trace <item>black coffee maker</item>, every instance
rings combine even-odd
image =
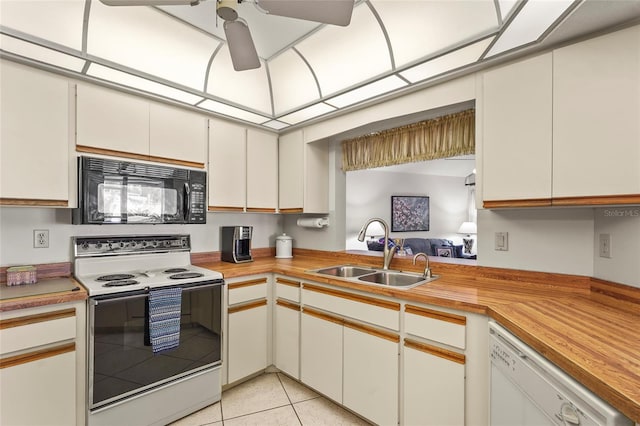
[[[252,226],[223,226],[221,229],[221,260],[227,262],[236,263],[251,262],[252,260],[251,250]]]

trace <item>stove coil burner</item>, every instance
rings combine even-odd
[[[174,274],[169,276],[170,279],[177,279],[175,280],[181,279],[185,279],[196,278],[204,276],[204,274],[196,272],[183,272],[185,273],[180,273]]]
[[[107,275],[101,276],[96,279],[98,281],[114,281],[129,280],[135,276],[131,274],[110,274],[112,275]]]
[[[172,274],[186,272],[189,270],[186,268],[171,268],[163,271],[165,272],[163,273]]]
[[[128,279],[121,279],[123,280],[110,281],[104,284],[103,283],[103,287],[119,287],[133,285],[140,283],[136,280]]]

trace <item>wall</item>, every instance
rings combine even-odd
[[[594,277],[629,285],[640,288],[640,206],[630,206],[628,207],[617,207],[599,208],[595,210],[594,253]],[[599,256],[599,234],[610,234],[610,248],[611,258],[604,258]]]
[[[100,235],[155,234],[191,234],[192,252],[220,251],[219,227],[234,225],[254,225],[253,247],[257,248],[275,246],[275,238],[282,230],[282,215],[267,214],[207,213],[207,225],[71,225],[71,209],[24,208],[0,207],[0,265],[5,266],[73,261],[71,236]],[[33,248],[33,229],[48,229],[50,237],[49,248]]]
[[[367,250],[366,243],[357,241],[357,234],[366,220],[372,217],[381,217],[391,226],[391,195],[409,195],[430,196],[430,215],[429,231],[391,233],[391,237],[400,238],[416,237],[421,238],[445,238],[454,240],[456,244],[462,244],[462,236],[456,233],[461,223],[467,220],[468,214],[467,207],[468,191],[464,184],[464,177],[452,177],[405,173],[384,172],[373,169],[348,172],[346,178],[346,250]]]

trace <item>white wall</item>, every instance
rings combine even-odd
[[[640,288],[640,206],[630,206],[628,207],[615,207],[599,208],[595,210],[594,255],[594,276],[599,278]],[[611,242],[610,248],[611,258],[599,257],[599,234],[609,234]]]
[[[71,209],[0,207],[0,266],[65,262],[73,260],[71,237],[76,236],[99,235],[166,234],[191,234],[192,252],[220,251],[219,227],[237,225],[254,226],[252,246],[256,248],[275,246],[275,237],[282,232],[282,219],[280,215],[269,214],[207,213],[207,225],[71,225]],[[50,237],[49,248],[33,248],[33,229],[48,229]]]
[[[454,177],[404,173],[384,172],[371,169],[367,170],[351,171],[346,174],[346,249],[367,250],[366,243],[357,241],[357,234],[366,220],[372,217],[381,217],[391,226],[391,195],[428,196],[430,204],[429,231],[390,233],[393,238],[443,238],[452,239],[457,244],[462,244],[462,236],[456,233],[461,223],[467,220],[468,214],[467,207],[468,193],[463,177]]]

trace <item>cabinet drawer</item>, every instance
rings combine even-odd
[[[76,322],[75,309],[65,309],[57,311],[19,317],[0,321],[0,347],[2,354],[9,353],[76,338]]]
[[[466,317],[459,315],[429,309],[411,305],[406,305],[405,312],[405,328],[407,333],[420,337],[462,349],[465,349],[466,333]]]
[[[258,299],[267,298],[267,277],[231,283],[228,283],[228,305],[230,306],[236,304]]]
[[[300,303],[300,288],[301,282],[283,278],[276,278],[276,297],[285,299],[296,302]]]
[[[315,307],[344,316],[388,328],[394,330],[399,330],[399,315],[400,307],[399,303],[392,302],[348,293],[313,285],[305,284],[303,288],[303,304]]]

